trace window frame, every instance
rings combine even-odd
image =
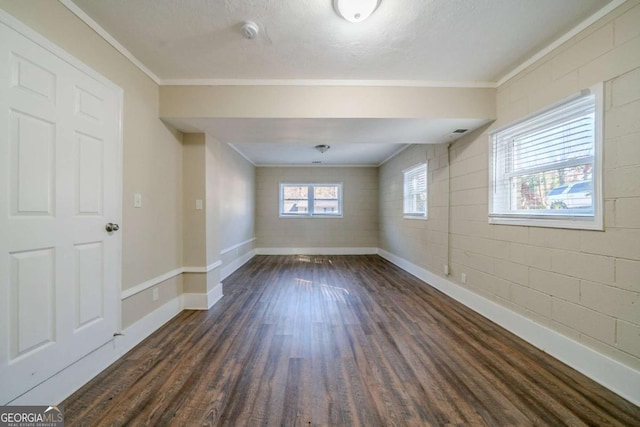
[[[530,226],[539,227],[593,230],[604,230],[603,165],[603,153],[604,93],[604,84],[600,82],[566,99],[493,131],[489,135],[489,151],[488,160],[489,164],[488,185],[488,219],[490,224]],[[534,121],[586,96],[593,96],[595,108],[594,115],[594,132],[592,170],[592,179],[593,191],[592,195],[593,215],[552,214],[549,210],[541,210],[537,213],[533,210],[522,213],[511,212],[507,213],[494,212],[494,194],[499,184],[495,176],[494,164],[496,160],[494,150],[494,142],[498,134],[505,133],[517,127]],[[565,168],[572,167],[571,161],[567,161]]]
[[[343,182],[323,182],[319,183],[299,182],[281,182],[279,185],[279,195],[278,212],[280,218],[343,218]],[[304,213],[291,213],[283,212],[284,204],[284,188],[288,186],[303,187],[308,187],[307,199],[308,207],[308,212]],[[315,187],[322,187],[324,186],[337,187],[338,191],[338,213],[314,213]]]
[[[402,204],[403,219],[410,219],[427,220],[429,211],[428,204],[428,186],[429,182],[428,177],[428,162],[421,162],[403,170],[403,183],[402,187],[403,191]],[[425,208],[424,212],[407,212],[408,197],[407,190],[407,176],[419,169],[424,169],[425,181],[424,198],[425,196]]]

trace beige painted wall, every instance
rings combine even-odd
[[[183,252],[183,264],[188,267],[200,267],[211,266],[219,261],[223,262],[222,267],[253,249],[250,243],[227,253],[222,258],[221,249],[252,239],[253,235],[255,212],[254,205],[255,167],[231,148],[209,135],[195,133],[183,135],[183,170],[184,195],[183,215],[184,219],[183,230],[184,245]],[[185,273],[183,279],[183,288],[185,293],[207,293],[220,283],[220,266],[205,273]],[[196,200],[203,200],[203,210],[196,210]]]
[[[206,151],[204,159],[206,163],[206,260],[207,266],[219,260],[220,244],[221,233],[220,228],[220,184],[222,161],[220,152],[222,144],[210,135],[206,135]]]
[[[206,159],[205,155],[206,141],[205,133],[186,133],[183,137],[183,198],[182,202],[183,216],[183,266],[190,267],[204,267],[207,263],[207,235],[205,231],[207,222],[208,208],[206,202]],[[190,293],[201,294],[206,292],[207,286],[207,273],[184,273],[182,276],[184,293]],[[196,209],[196,200],[202,200],[202,210]]]
[[[143,316],[156,310],[166,303],[176,298],[183,293],[183,275],[177,275],[159,284],[153,288],[149,288],[132,296],[125,300],[126,302],[122,307],[122,326],[123,330],[132,325]],[[153,289],[158,288],[158,300],[153,301]]]
[[[281,86],[162,86],[160,90],[161,98],[160,116],[164,118],[203,117],[298,118],[448,118],[495,119],[495,89],[489,88],[390,87]]]
[[[256,172],[256,247],[264,248],[292,247],[296,248],[317,247],[378,247],[378,189],[377,168],[371,167],[257,167]],[[297,182],[322,183],[343,182],[343,218],[279,218],[279,186],[280,182]]]
[[[220,258],[223,262],[223,265],[227,265],[237,258],[252,250],[254,246],[252,241],[234,249],[229,249],[255,237],[255,166],[248,161],[232,148],[226,144],[222,144],[220,148],[220,180],[219,185],[220,193],[219,197],[220,209]]]
[[[0,0],[0,7],[124,89],[123,143],[123,222],[121,230],[123,241],[123,257],[122,288],[127,289],[182,265],[182,156],[181,134],[166,127],[158,118],[159,104],[159,90],[156,84],[57,1],[47,0],[32,0],[26,1]],[[145,310],[128,312],[127,304],[136,305],[131,298],[124,302],[123,313],[127,313],[127,323],[143,315]],[[133,209],[133,195],[136,191],[143,195],[143,208]]]
[[[450,249],[451,279],[477,293],[636,369],[640,369],[640,0],[627,2],[501,86],[497,95],[497,121],[490,127],[465,137],[452,145],[450,151]],[[488,224],[488,132],[564,98],[599,81],[605,81],[605,132],[604,136],[605,172],[605,231],[586,231]],[[385,238],[387,223],[398,222],[397,218],[383,218],[381,245],[393,248],[393,252],[408,258],[415,249],[421,266],[428,266],[431,255],[425,247],[410,247],[408,243],[394,247]],[[384,173],[403,159],[393,159],[381,169],[381,202],[383,214],[391,208],[383,206],[391,197],[384,194],[392,182]],[[462,272],[467,274],[466,286],[459,283]],[[429,267],[437,275],[442,270]]]
[[[379,168],[379,182],[380,248],[392,253],[433,272],[440,273],[447,262],[448,251],[449,171],[447,145],[414,145],[398,154]],[[403,217],[403,170],[427,161],[428,178],[427,176],[428,219],[408,219]]]
[[[204,232],[206,225],[206,215],[209,210],[205,210],[206,188],[205,135],[201,133],[186,133],[183,138],[183,243],[183,265],[190,267],[201,267],[206,265],[206,240],[207,236]],[[196,200],[201,200],[203,204],[201,210],[196,210]]]

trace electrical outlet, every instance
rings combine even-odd
[[[159,293],[158,288],[154,288],[152,291],[152,297],[153,301],[157,301],[159,298]]]
[[[134,196],[134,208],[141,208],[142,206],[142,194],[140,193],[135,193]]]
[[[449,274],[449,268],[448,264],[444,264],[443,266],[443,270],[444,274],[448,276]]]
[[[461,273],[461,282],[464,284],[466,284],[466,280],[467,278],[465,273]]]

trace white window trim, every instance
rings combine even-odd
[[[343,182],[320,182],[316,183],[304,182],[281,182],[279,186],[279,194],[278,213],[280,218],[296,218],[300,219],[319,218],[327,219],[328,218],[343,218]],[[286,186],[304,186],[311,187],[309,190],[310,197],[308,199],[310,208],[312,206],[313,200],[313,196],[312,187],[319,186],[338,186],[338,198],[339,214],[314,213],[298,214],[291,214],[283,213],[282,210],[284,200],[283,197],[283,188]]]
[[[428,172],[428,162],[422,162],[405,169],[402,172],[403,176],[402,191],[402,205],[403,219],[416,220],[428,220],[428,214],[429,210],[428,201],[428,197],[429,193],[428,189],[429,185]],[[422,214],[413,214],[405,212],[405,185],[406,173],[414,170],[421,167],[425,167],[425,173],[426,195],[425,212]]]
[[[604,118],[604,84],[600,82],[579,93],[491,132],[489,136],[489,154],[488,158],[489,166],[489,180],[488,191],[489,195],[488,206],[488,217],[491,224],[544,227],[553,228],[579,229],[590,230],[604,230],[603,157],[603,146],[604,132],[603,128]],[[593,94],[595,98],[595,118],[593,176],[593,197],[594,213],[593,217],[552,215],[554,216],[516,214],[492,214],[491,210],[493,205],[492,190],[494,186],[492,168],[493,158],[492,147],[494,134],[553,110],[586,94]]]

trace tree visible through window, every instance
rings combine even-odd
[[[491,143],[490,222],[577,228],[601,228],[601,206],[600,199],[601,143],[602,85],[599,85],[560,105],[494,132]]]
[[[283,184],[280,185],[280,216],[342,216],[342,184],[312,184],[308,183],[302,184]]]

